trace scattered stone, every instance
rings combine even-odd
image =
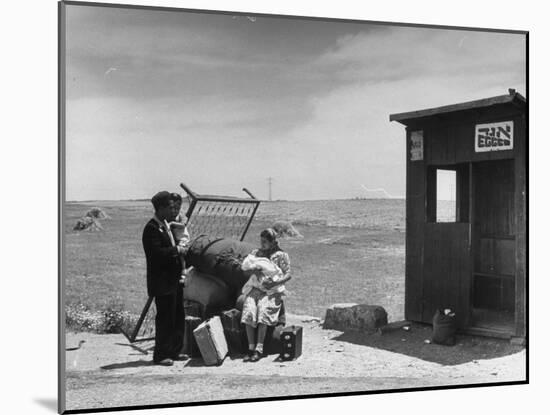
[[[335,304],[327,309],[323,328],[343,331],[350,330],[359,330],[374,333],[378,329],[387,325],[387,313],[383,307],[363,304],[347,303],[342,304]]]
[[[429,339],[425,339],[424,342],[426,344],[431,344],[431,340]]]

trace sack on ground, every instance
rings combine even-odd
[[[455,344],[456,340],[455,336],[456,334],[456,320],[454,314],[446,314],[440,311],[442,310],[437,310],[433,318],[433,325],[432,342],[438,344],[451,346]]]

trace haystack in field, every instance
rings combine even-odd
[[[78,219],[76,223],[73,228],[74,231],[98,231],[103,230],[103,228],[99,221],[92,217],[88,216],[85,216],[79,219]]]
[[[90,217],[96,219],[110,219],[110,216],[105,213],[101,208],[97,207],[93,207],[86,213],[85,217]]]
[[[290,222],[281,221],[277,221],[273,226],[274,231],[276,232],[279,237],[296,238],[303,238],[303,237]]]

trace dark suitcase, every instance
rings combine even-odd
[[[201,357],[201,355],[193,333],[194,330],[202,323],[202,319],[198,317],[190,316],[185,316],[185,322],[184,337],[183,344],[182,353],[186,354],[191,357]]]
[[[247,350],[247,338],[245,326],[241,322],[242,312],[236,309],[226,311],[222,312],[220,316],[230,355],[244,354]]]
[[[281,331],[280,337],[281,339],[282,347],[280,355],[280,359],[284,361],[288,361],[297,359],[302,353],[302,340],[303,328],[300,326],[296,326],[292,326],[284,327]]]
[[[268,326],[266,333],[266,337],[264,341],[264,353],[268,355],[276,354],[280,354],[282,346],[281,339],[281,333],[284,328],[284,325],[279,325],[275,326]]]
[[[185,316],[189,316],[196,317],[203,319],[204,319],[204,307],[200,303],[193,301],[184,299],[183,301],[185,313]]]
[[[236,309],[231,309],[220,314],[221,320],[228,346],[230,355],[237,355],[246,353],[248,349],[248,342],[245,325],[241,322],[242,312]],[[269,355],[272,354],[280,354],[282,345],[281,340],[281,333],[284,328],[281,324],[276,326],[268,326],[266,332],[266,336],[264,340],[264,352]]]

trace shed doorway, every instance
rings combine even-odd
[[[475,328],[488,329],[506,334],[514,332],[515,309],[515,277],[516,261],[515,244],[514,169],[513,160],[492,160],[472,163],[473,195],[472,202],[473,220],[472,233],[473,265],[470,325]]]

